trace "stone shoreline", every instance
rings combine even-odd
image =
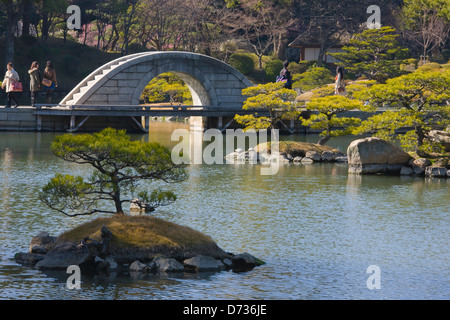
[[[335,151],[324,151],[321,153],[317,151],[308,151],[302,156],[284,152],[280,152],[271,154],[257,152],[252,147],[246,151],[240,149],[236,149],[235,152],[228,154],[225,158],[228,163],[248,163],[252,164],[263,163],[269,163],[278,161],[281,164],[308,164],[316,162],[324,162],[347,163],[348,160],[346,155],[341,152]]]
[[[145,273],[218,272],[222,271],[245,272],[251,270],[266,263],[247,253],[236,254],[223,252],[218,247],[218,254],[212,256],[200,255],[193,255],[188,257],[172,256],[171,252],[165,255],[161,254],[137,258],[134,253],[124,256],[116,256],[108,251],[113,234],[103,225],[101,232],[102,241],[88,241],[84,240],[79,243],[57,241],[57,237],[50,236],[48,232],[42,231],[31,240],[28,252],[19,252],[14,257],[16,262],[27,267],[39,270],[65,270],[72,265],[78,265],[83,272],[96,273],[111,273],[128,274]]]
[[[347,150],[347,154],[337,151],[305,151],[302,157],[298,155],[298,150],[293,154],[286,152],[271,153],[263,152],[258,152],[254,148],[250,148],[246,151],[238,149],[224,157],[228,163],[268,164],[274,162],[281,164],[301,164],[324,163],[348,163],[349,169],[349,173],[356,174],[386,174],[408,176],[420,176],[450,178],[450,161],[444,158],[437,161],[433,164],[429,159],[423,158],[414,158],[404,151],[388,142],[378,138],[370,137],[372,138],[359,139],[352,142]]]

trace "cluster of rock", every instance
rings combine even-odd
[[[29,248],[29,252],[20,252],[15,255],[15,262],[39,270],[65,270],[72,265],[78,265],[82,271],[101,273],[140,273],[161,272],[165,273],[176,272],[211,272],[229,270],[236,272],[248,271],[265,263],[247,253],[237,254],[228,253],[219,259],[213,256],[197,255],[182,260],[159,255],[155,257],[137,259],[131,255],[125,260],[123,256],[119,258],[109,254],[108,249],[112,234],[104,225],[101,230],[102,238],[101,242],[83,240],[78,244],[71,242],[61,242],[55,237],[50,236],[48,232],[44,231],[32,238]]]
[[[303,156],[281,152],[276,153],[274,152],[270,154],[257,152],[252,147],[245,151],[240,148],[224,157],[227,161],[235,163],[248,163],[252,164],[263,163],[270,163],[278,161],[281,164],[308,164],[316,162],[333,162],[346,163],[347,159],[346,155],[337,151],[325,151],[321,152],[315,151],[306,151]]]
[[[440,144],[444,147],[445,151],[450,152],[450,127],[448,127],[446,131],[438,130],[431,130],[428,134],[431,140]]]
[[[264,263],[246,252],[241,254],[233,255],[229,258],[221,260],[210,256],[205,256],[201,255],[192,257],[181,262],[177,261],[176,259],[164,257],[156,257],[151,261],[147,263],[142,262],[139,260],[134,261],[129,267],[129,273],[150,273],[161,272],[165,273],[176,272],[215,272],[229,270],[236,272],[242,272],[251,270],[257,266],[258,266]]]
[[[414,159],[410,155],[394,145],[382,139],[374,137],[354,140],[349,146],[347,150],[348,157],[349,173],[364,174],[374,174],[379,173],[409,175],[423,175],[431,177],[450,177],[450,173],[448,161],[444,159],[438,160],[433,165],[429,159],[422,158]]]

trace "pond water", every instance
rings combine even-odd
[[[192,165],[188,167],[189,179],[181,184],[169,186],[178,194],[178,200],[170,206],[158,210],[154,215],[176,223],[189,226],[211,236],[224,250],[237,253],[248,252],[268,263],[246,273],[223,272],[211,274],[178,274],[160,276],[148,275],[137,278],[129,276],[82,276],[81,290],[69,290],[66,285],[68,275],[63,272],[43,272],[26,268],[15,263],[13,258],[16,252],[27,251],[31,237],[44,230],[55,236],[93,217],[68,218],[45,207],[38,199],[38,191],[56,172],[86,174],[90,169],[63,162],[51,154],[48,147],[57,133],[32,133],[0,132],[0,299],[200,299],[259,299],[263,300],[318,299],[450,299],[450,283],[449,267],[450,179],[426,179],[422,177],[370,176],[347,175],[347,164],[286,165],[281,167],[276,175],[266,176],[260,175],[260,165]],[[132,138],[161,142],[170,147],[175,144],[169,140],[174,128],[186,128],[185,123],[153,122],[149,135],[136,135]],[[366,283],[371,274],[366,271],[370,265],[379,266],[381,289],[369,290]],[[345,151],[353,136],[330,141],[330,145]],[[283,136],[286,140],[315,141],[318,136]]]

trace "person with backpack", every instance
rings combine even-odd
[[[288,62],[287,60],[283,62],[283,68],[280,72],[280,75],[277,77],[276,82],[285,82],[285,84],[284,88],[291,89],[292,89],[292,79],[289,69],[288,71],[289,61]]]
[[[19,104],[15,96],[15,93],[12,87],[13,83],[15,82],[19,82],[20,80],[18,73],[14,70],[12,62],[7,63],[7,70],[4,79],[2,83],[2,89],[6,89],[5,90],[7,94],[7,102],[5,106],[5,108],[10,108],[11,106],[12,99],[15,103],[15,108],[19,107]]]

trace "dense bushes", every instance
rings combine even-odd
[[[277,76],[283,68],[283,62],[278,59],[274,59],[267,62],[264,69],[265,71],[266,77],[266,81],[271,82],[275,82]]]
[[[230,56],[228,63],[235,68],[240,72],[245,75],[247,75],[253,72],[255,68],[254,60],[253,59],[251,55],[246,53],[235,53]]]

